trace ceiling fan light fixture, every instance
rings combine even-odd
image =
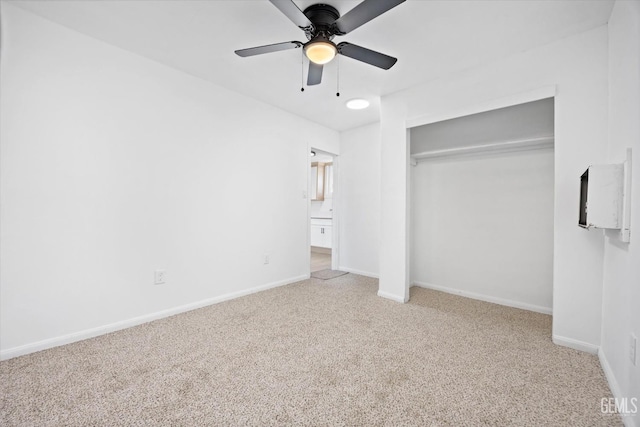
[[[308,43],[304,46],[304,50],[306,55],[309,60],[319,65],[325,64],[329,62],[334,58],[337,53],[337,48],[333,43],[326,41],[316,41]]]
[[[358,110],[367,108],[370,104],[370,102],[364,99],[363,99],[355,98],[357,99],[352,99],[346,102],[346,104],[347,108],[355,110]]]

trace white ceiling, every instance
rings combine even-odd
[[[299,49],[246,58],[237,57],[233,50],[292,40],[307,41],[303,33],[267,0],[163,1],[92,1],[24,0],[11,3],[82,33],[257,99],[337,130],[345,130],[378,121],[380,97],[415,85],[545,44],[605,24],[611,12],[614,0],[543,0],[527,1],[495,0],[449,1],[409,0],[344,37],[336,37],[335,42],[348,41],[398,58],[398,63],[387,71],[344,57],[340,58],[340,98],[336,97],[336,61],[326,65],[322,84],[301,91],[301,53]],[[343,103],[354,96],[371,100],[371,108],[352,112]],[[323,0],[336,7],[342,15],[360,2],[354,1]],[[296,0],[298,7],[302,9],[318,1]]]
[[[411,154],[421,153],[446,149],[468,147],[486,144],[550,137],[554,137],[554,98],[550,98],[448,120],[417,127],[411,129]]]

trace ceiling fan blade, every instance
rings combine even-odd
[[[344,35],[354,30],[364,24],[370,21],[405,1],[406,0],[365,0],[337,20],[332,26],[338,30],[337,35]]]
[[[308,86],[320,84],[321,82],[323,70],[323,65],[316,64],[313,62],[309,61],[309,67],[307,84]]]
[[[276,7],[295,24],[295,25],[304,30],[310,30],[314,28],[313,24],[307,17],[297,6],[292,0],[268,0]]]
[[[342,42],[337,45],[338,52],[343,55],[386,70],[390,69],[397,61],[397,59],[393,57],[356,45],[345,42]]]
[[[279,51],[297,48],[304,46],[301,42],[293,41],[289,41],[291,42],[286,42],[256,47],[244,49],[236,50],[235,53],[241,57],[245,57],[257,55]]]

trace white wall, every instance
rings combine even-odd
[[[630,333],[634,334],[640,340],[640,150],[640,2],[617,1],[608,24],[609,30],[609,137],[608,160],[611,164],[624,161],[626,148],[633,147],[632,172],[631,240],[630,244],[620,243],[616,232],[608,232],[605,242],[601,359],[616,397],[640,398],[640,356],[637,360],[637,366],[633,366],[628,356]],[[633,417],[636,426],[640,426],[640,414]],[[640,353],[640,341],[637,348]]]
[[[308,185],[309,145],[338,153],[339,133],[82,35],[4,3],[2,7],[1,116],[1,246],[0,329],[2,357],[8,357],[110,330],[184,307],[239,294],[263,286],[271,286],[306,277],[308,273],[308,200],[302,197]],[[167,284],[153,286],[153,270],[166,269]],[[262,254],[270,253],[270,265],[263,265]]]
[[[577,226],[577,209],[579,197],[578,178],[588,165],[604,158],[606,154],[607,118],[607,27],[603,26],[511,57],[384,97],[381,104],[382,160],[380,294],[398,300],[408,298],[407,257],[408,232],[406,128],[473,113],[540,99],[555,95],[555,156],[553,333],[555,342],[595,352],[600,341],[602,295],[603,236],[600,232],[583,230]]]
[[[380,171],[380,129],[378,123],[346,131],[341,133],[340,173],[338,186],[339,192],[340,238],[339,269],[374,277],[378,276],[379,255]]]
[[[381,132],[381,157],[380,172],[381,176],[380,215],[380,261],[379,265],[380,275],[378,295],[399,302],[407,302],[409,298],[410,278],[410,241],[408,237],[410,230],[410,204],[409,195],[410,191],[409,150],[409,133],[406,121],[409,112],[402,96],[406,92],[402,92],[398,98],[382,97],[380,126]]]
[[[420,162],[412,168],[411,195],[412,208],[411,251],[412,283],[551,314],[553,270],[553,149],[540,149],[507,153],[492,153],[432,159]]]

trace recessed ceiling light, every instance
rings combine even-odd
[[[370,104],[368,100],[362,99],[350,99],[346,104],[346,106],[350,109],[358,110],[367,108]]]

